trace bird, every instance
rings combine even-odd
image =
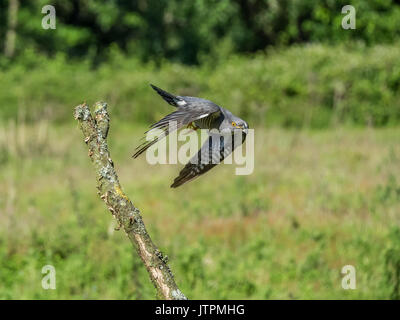
[[[245,141],[249,127],[247,122],[240,118],[234,115],[228,110],[220,106],[209,100],[195,97],[174,95],[152,84],[149,84],[165,101],[177,109],[157,122],[151,125],[147,133],[152,130],[161,129],[163,133],[153,140],[145,141],[135,148],[135,152],[132,157],[136,158],[154,144],[172,132],[180,129],[186,126],[194,130],[201,129],[208,129],[208,138],[204,143],[196,155],[193,156],[176,177],[170,187],[175,188],[195,179],[207,172],[225,159],[234,149]]]

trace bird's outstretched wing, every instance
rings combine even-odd
[[[171,105],[178,107],[179,106],[184,105],[186,104],[182,97],[174,95],[165,91],[162,89],[150,84],[150,85],[165,101]]]
[[[237,133],[230,135],[223,135],[210,133],[209,137],[195,156],[191,158],[191,159],[180,172],[178,177],[175,178],[171,188],[175,188],[180,186],[185,183],[194,179],[205,173],[220,163],[238,146],[243,143],[246,137],[245,133],[238,131]]]
[[[133,157],[136,158],[151,146],[170,133],[187,125],[194,121],[204,118],[218,116],[221,111],[220,107],[206,100],[190,97],[175,96],[159,88],[152,86],[168,103],[176,106],[178,110],[171,113],[166,116],[159,121],[151,125],[149,130],[144,133],[150,133],[153,129],[153,133],[157,129],[163,131],[160,135],[152,140],[146,140],[136,148]]]

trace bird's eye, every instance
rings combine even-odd
[[[236,123],[234,122],[232,122],[232,126],[235,127],[236,127]]]

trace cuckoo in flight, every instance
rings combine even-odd
[[[191,158],[175,179],[171,187],[175,188],[205,173],[224,160],[235,148],[243,143],[246,137],[248,130],[248,126],[247,122],[235,116],[229,111],[208,100],[194,97],[184,96],[176,96],[165,91],[151,84],[151,86],[163,99],[177,109],[149,127],[149,131],[156,129],[161,129],[163,133],[158,137],[152,140],[144,142],[137,147],[133,156],[135,158],[148,149],[148,148],[173,131],[187,126],[195,129],[209,129],[209,136],[196,155]]]

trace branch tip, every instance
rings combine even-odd
[[[108,106],[106,102],[102,101],[99,101],[95,103],[95,105],[94,110],[96,114],[102,112],[107,113],[107,106]]]
[[[82,103],[84,104],[81,104],[76,107],[75,106],[74,114],[74,118],[77,120],[81,120],[85,121],[89,119],[90,115],[91,117],[90,111],[86,103]]]

